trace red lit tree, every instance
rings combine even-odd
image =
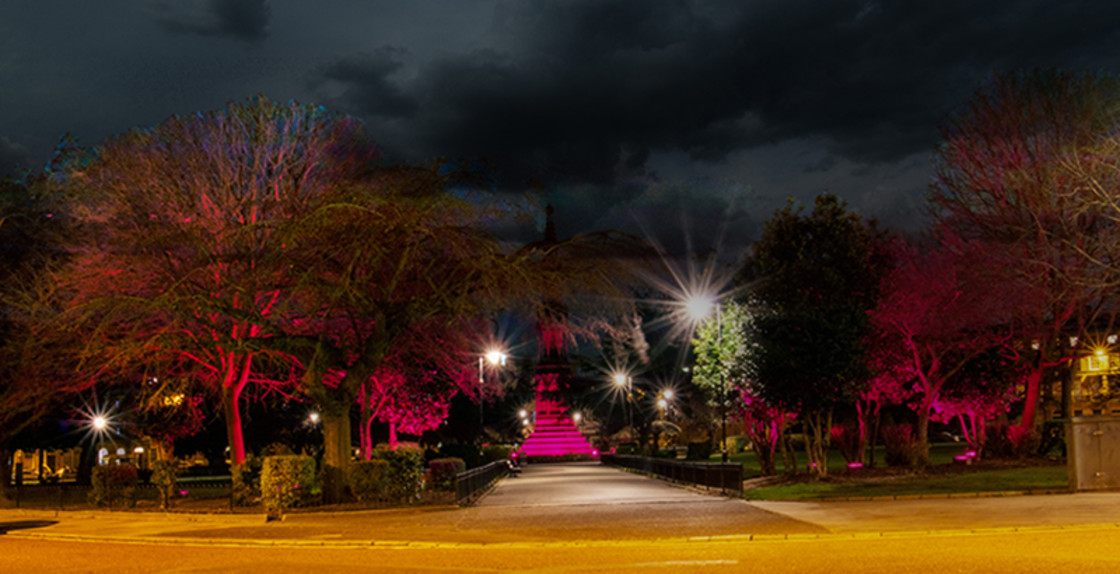
[[[451,398],[460,391],[477,392],[476,374],[471,368],[474,364],[466,356],[472,345],[470,335],[477,326],[465,322],[449,325],[441,320],[431,320],[412,328],[394,344],[393,350],[373,376],[359,388],[361,454],[364,461],[371,458],[373,446],[371,426],[375,419],[390,425],[390,447],[396,449],[397,431],[417,435],[436,428],[447,419]]]
[[[770,476],[776,473],[776,453],[788,424],[795,419],[795,415],[772,406],[754,395],[749,387],[741,389],[741,401],[745,432],[751,441],[752,449],[757,456],[762,476]],[[793,468],[787,468],[788,473]]]
[[[876,440],[879,434],[882,407],[903,404],[910,398],[913,392],[911,386],[913,379],[905,359],[905,350],[899,337],[892,337],[882,332],[875,332],[868,344],[868,365],[870,372],[870,378],[857,394],[855,404],[858,422],[859,440],[857,457],[871,468],[875,466],[875,454]]]
[[[81,311],[95,354],[109,358],[108,370],[148,360],[189,359],[197,364],[200,375],[220,398],[227,426],[232,463],[241,464],[245,456],[240,409],[244,394],[251,384],[285,384],[292,376],[287,356],[273,347],[277,306],[284,302],[285,266],[276,264],[285,247],[275,232],[280,224],[304,213],[319,195],[359,176],[378,152],[364,137],[357,120],[330,114],[315,106],[274,103],[261,96],[217,111],[174,117],[152,128],[134,130],[106,141],[64,175],[88,241],[74,247],[73,263],[64,279],[74,292],[75,318]]]
[[[1115,104],[1120,93],[1120,81],[1111,76],[1038,70],[995,76],[980,88],[943,129],[943,142],[936,155],[936,179],[930,196],[940,222],[963,237],[1007,245],[1004,260],[990,262],[1019,272],[1006,280],[1021,282],[1037,290],[1039,297],[1032,317],[1024,317],[1022,337],[1037,342],[1038,351],[1025,357],[1030,367],[1021,426],[1026,432],[1034,428],[1043,370],[1071,361],[1077,351],[1061,343],[1070,336],[1082,337],[1102,301],[1100,288],[1110,267],[1099,263],[1115,260],[1116,244],[1107,238],[1116,236],[1098,208],[1084,209],[1092,187],[1070,167],[1095,154],[1089,152],[1114,136],[1120,111]]]
[[[946,236],[940,245],[933,246],[898,243],[897,267],[885,278],[880,304],[872,313],[872,321],[882,338],[899,340],[902,373],[912,379],[914,398],[910,401],[918,416],[917,430],[918,452],[914,463],[920,467],[928,465],[928,424],[935,404],[940,400],[947,381],[954,377],[976,357],[997,346],[1006,344],[1016,335],[1014,328],[1023,309],[1030,309],[1029,300],[1013,290],[1017,284],[1006,277],[1009,270],[991,263],[991,246],[962,241]]]
[[[1009,348],[992,348],[972,358],[953,376],[948,379],[941,395],[933,405],[933,419],[942,422],[948,422],[955,419],[959,422],[964,437],[978,459],[982,456],[986,440],[987,422],[1007,412],[1013,402],[1017,399],[1015,391],[1016,384],[1023,379],[1029,368],[1026,364],[1017,361]]]

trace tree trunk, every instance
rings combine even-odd
[[[329,504],[338,503],[345,500],[346,492],[346,479],[349,462],[351,457],[350,420],[348,410],[340,413],[331,408],[331,412],[322,413],[322,428],[324,444],[324,450],[322,462],[322,489],[324,501]]]
[[[917,435],[916,443],[913,455],[912,465],[916,468],[923,469],[929,466],[929,447],[928,432],[930,415],[932,408],[932,401],[923,398],[917,414],[917,427],[916,431]]]
[[[222,401],[226,422],[230,453],[230,466],[239,466],[244,464],[246,454],[240,409],[240,400],[241,394],[248,382],[252,363],[252,354],[246,354],[243,358],[239,358],[236,353],[230,353],[223,360],[223,367],[226,371],[223,376],[222,393]]]
[[[862,401],[857,399],[856,403],[857,413],[857,419],[859,435],[858,444],[855,460],[863,463],[866,458],[867,447],[869,440],[868,434],[869,430],[869,421],[872,408],[869,400],[866,404]]]
[[[1035,426],[1035,421],[1040,394],[1040,390],[1043,371],[1043,367],[1040,352],[1027,378],[1026,394],[1024,402],[1024,409],[1020,425],[1025,430],[1032,430]]]
[[[12,474],[12,469],[9,462],[11,458],[11,451],[5,446],[0,448],[0,508],[6,508],[9,504],[11,497],[9,492],[10,484],[10,478]]]
[[[77,484],[84,485],[90,485],[92,481],[92,471],[97,461],[97,451],[98,445],[93,443],[93,441],[82,441],[81,446],[81,452],[76,477]]]
[[[867,460],[868,468],[874,468],[876,464],[875,454],[877,445],[877,441],[881,424],[881,405],[876,402],[871,420],[871,426],[868,450],[867,451]]]
[[[368,417],[364,416],[360,422],[361,426],[360,430],[361,450],[362,459],[367,461],[372,459],[373,442],[372,437],[372,429],[373,417],[371,413]]]
[[[810,473],[817,478],[827,477],[828,471],[827,451],[828,445],[825,435],[830,431],[826,427],[831,416],[826,417],[820,410],[815,410],[806,414],[805,420],[806,440],[806,449]]]
[[[236,386],[224,386],[222,390],[222,403],[229,446],[229,456],[231,466],[239,466],[245,463],[245,449],[243,431],[240,410],[240,389]]]
[[[780,429],[781,435],[780,440],[783,456],[783,461],[784,473],[788,475],[794,474],[798,472],[796,451],[792,445],[788,435],[785,432],[787,424],[781,424]]]
[[[398,439],[396,429],[396,423],[390,420],[389,425],[389,446],[390,450],[396,451],[398,446]]]

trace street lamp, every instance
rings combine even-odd
[[[633,379],[629,374],[622,372],[615,372],[612,376],[614,384],[625,393],[625,401],[624,406],[631,435],[634,431],[633,427],[632,410],[630,405],[632,398],[632,393]]]
[[[719,396],[721,423],[721,459],[723,463],[727,463],[729,459],[726,444],[726,397],[723,362],[722,311],[720,302],[715,298],[708,296],[692,296],[685,303],[685,307],[689,315],[696,321],[700,321],[706,318],[714,306],[716,311],[717,325],[717,344],[719,356],[718,370],[719,374]]]
[[[485,378],[485,365],[484,360],[494,366],[506,366],[508,355],[500,350],[493,349],[478,357],[479,382],[480,432],[480,437],[485,437],[484,426],[484,400]]]

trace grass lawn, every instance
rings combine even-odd
[[[884,449],[880,445],[876,450],[877,469],[848,469],[844,457],[836,449],[829,452],[829,477],[823,481],[809,482],[805,473],[787,482],[747,489],[744,493],[745,498],[755,500],[799,500],[808,499],[886,497],[909,495],[931,495],[1018,491],[1063,490],[1068,487],[1068,473],[1066,465],[1041,462],[1034,466],[1012,467],[988,461],[971,466],[954,465],[953,457],[968,450],[966,443],[932,443],[930,450],[931,467],[924,474],[908,474],[905,469],[885,469]],[[761,475],[757,459],[752,451],[732,454],[729,459],[744,466],[744,478],[751,479]],[[797,452],[801,472],[805,470],[806,458],[804,452]],[[780,454],[776,469],[780,474],[783,470]],[[717,453],[709,461],[718,463],[721,457]]]
[[[887,497],[905,495],[921,495],[1050,490],[1064,490],[1068,484],[1068,473],[1066,465],[1052,465],[1011,468],[986,467],[983,463],[975,467],[933,467],[928,474],[864,478],[859,476],[859,471],[848,472],[817,482],[800,482],[755,488],[744,491],[744,497],[753,500],[793,500],[833,498]]]
[[[964,453],[968,448],[966,443],[950,443],[935,443],[930,446],[930,458],[932,467],[951,464],[954,456]],[[761,475],[760,467],[754,452],[740,452],[729,456],[730,461],[742,464],[744,468],[744,478],[753,478]],[[847,463],[842,454],[837,450],[829,450],[829,473],[847,471]],[[885,446],[876,446],[875,459],[877,465],[881,466],[885,465]],[[798,463],[803,471],[807,462],[806,454],[802,451],[798,451]],[[780,451],[776,465],[778,472],[783,471]],[[720,462],[720,454],[716,453],[708,460],[712,462]]]

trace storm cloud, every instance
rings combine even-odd
[[[712,232],[711,220],[722,217],[745,244],[788,195],[805,202],[825,190],[841,196],[857,211],[900,227],[917,227],[940,123],[994,72],[1040,67],[1113,72],[1120,68],[1119,4],[1089,0],[1058,3],[1023,0],[897,2],[850,0],[429,0],[334,0],[317,4],[288,0],[104,0],[61,7],[48,3],[12,3],[0,25],[0,135],[24,145],[31,162],[42,166],[61,133],[72,133],[87,146],[135,126],[152,125],[171,115],[211,109],[261,93],[277,100],[297,99],[358,116],[391,160],[427,161],[435,157],[474,159],[488,166],[504,191],[538,190],[557,207],[557,223],[566,234],[643,220],[676,223],[684,210],[702,232]]]
[[[993,70],[1072,64],[1088,69],[1117,64],[1115,50],[1099,50],[1116,39],[1115,6],[1102,2],[1076,6],[1005,2],[880,3],[850,0],[699,3],[674,0],[631,2],[622,0],[536,1],[502,3],[483,42],[469,53],[442,58],[423,66],[415,77],[392,84],[387,75],[393,69],[372,59],[365,67],[344,59],[331,66],[330,80],[350,85],[346,105],[356,113],[380,117],[399,109],[398,119],[412,119],[418,154],[478,155],[500,159],[514,173],[543,171],[567,179],[603,184],[642,166],[652,151],[683,150],[696,160],[719,162],[731,151],[796,138],[820,137],[837,156],[863,163],[893,162],[935,145],[938,123]]]
[[[150,4],[151,16],[162,28],[172,33],[206,36],[226,36],[250,42],[256,42],[266,38],[270,12],[266,0],[158,0]]]

